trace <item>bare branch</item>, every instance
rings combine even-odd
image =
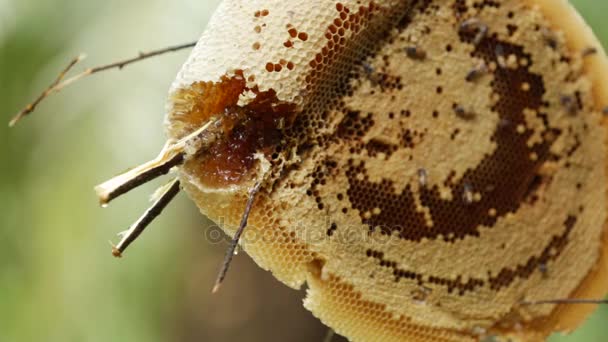
[[[104,206],[117,197],[125,193],[162,175],[167,174],[173,167],[183,163],[183,154],[178,152],[163,150],[158,157],[134,168],[95,187],[95,190],[99,198],[100,204]]]
[[[192,42],[185,44],[163,48],[161,49],[148,52],[140,52],[138,56],[128,59],[120,61],[105,65],[89,68],[79,74],[76,75],[57,85],[56,90],[59,90],[64,87],[69,85],[74,82],[80,79],[93,74],[111,69],[121,69],[130,64],[144,60],[153,57],[160,55],[185,49],[194,47],[197,42]]]
[[[104,206],[117,197],[143,184],[169,172],[174,167],[183,163],[186,153],[186,149],[198,139],[214,123],[219,121],[211,118],[207,123],[197,130],[175,143],[171,144],[167,144],[156,158],[138,166],[103,183],[95,187],[101,205]]]
[[[136,57],[113,63],[109,64],[88,69],[90,74],[92,74],[110,69],[116,68],[121,69],[126,66],[133,63],[146,59],[167,53],[179,51],[185,49],[194,47],[196,44],[196,42],[190,42],[184,44],[162,48],[157,50],[146,52],[140,52],[138,56]]]
[[[85,57],[82,55],[72,60],[68,66],[61,72],[57,78],[36,100],[29,104],[9,122],[9,126],[12,127],[25,116],[33,112],[39,104],[51,94],[58,91],[80,79],[93,74],[111,69],[121,69],[130,64],[144,60],[153,57],[172,52],[194,47],[197,42],[192,42],[184,44],[168,47],[148,52],[140,52],[138,56],[109,64],[86,69],[82,72],[64,81],[65,76],[72,68],[76,64]]]
[[[330,328],[329,327],[323,340],[323,342],[330,342],[332,341],[335,334],[334,330]]]
[[[524,301],[519,304],[524,305],[530,305],[551,304],[608,304],[608,300],[604,299],[551,299],[549,300],[526,301]]]
[[[239,241],[247,225],[248,218],[257,193],[261,186],[261,182],[257,182],[254,186],[249,192],[249,196],[239,227],[236,232],[230,244],[219,272],[216,281],[212,290],[212,293],[216,293],[220,289],[221,285],[225,278]]]
[[[121,257],[123,253],[130,244],[137,239],[140,235],[154,219],[160,215],[164,209],[180,191],[180,183],[177,178],[162,188],[162,192],[158,198],[153,204],[136,222],[131,225],[129,229],[121,234],[122,238],[118,245],[112,247],[112,254],[116,257]]]
[[[25,116],[33,112],[40,103],[53,92],[57,90],[58,85],[62,82],[68,72],[78,63],[83,60],[87,56],[83,55],[78,56],[71,60],[67,66],[63,69],[57,77],[34,101],[29,104],[11,119],[9,123],[9,127],[12,127],[18,122]]]

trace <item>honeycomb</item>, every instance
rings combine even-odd
[[[525,305],[521,302],[553,298],[599,298],[608,292],[606,245],[606,154],[605,109],[608,104],[608,91],[600,80],[607,79],[608,67],[602,47],[566,0],[431,0],[339,1],[313,0],[302,2],[224,0],[171,87],[167,109],[166,126],[169,139],[183,138],[213,118],[220,118],[221,136],[212,147],[190,156],[180,170],[181,183],[203,213],[232,235],[241,218],[249,190],[256,181],[262,181],[241,245],[261,267],[292,288],[309,287],[304,306],[337,332],[354,341],[476,341],[492,335],[523,341],[540,341],[553,331],[570,331],[591,312],[593,306]]]

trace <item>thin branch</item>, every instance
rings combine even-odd
[[[140,52],[138,56],[109,64],[86,69],[82,72],[64,81],[65,76],[72,68],[76,64],[84,58],[83,54],[71,61],[67,68],[62,71],[54,82],[33,102],[29,104],[9,122],[9,126],[13,126],[25,116],[33,112],[42,101],[54,92],[57,92],[74,82],[80,79],[93,74],[111,69],[121,69],[130,64],[138,62],[149,58],[168,53],[194,47],[197,42],[192,42],[184,44],[168,47],[148,52]]]
[[[169,172],[174,167],[182,164],[186,154],[186,150],[189,145],[203,134],[217,120],[212,119],[200,128],[176,143],[166,145],[156,158],[138,166],[99,185],[95,187],[101,205],[104,206],[117,197],[143,184]]]
[[[116,257],[121,257],[123,253],[130,244],[137,239],[140,235],[154,219],[160,215],[164,209],[180,191],[180,181],[176,178],[167,185],[162,188],[164,188],[161,194],[153,204],[136,222],[131,225],[129,229],[122,234],[122,238],[118,245],[112,247],[112,254]]]
[[[167,53],[179,51],[185,49],[194,47],[196,44],[196,42],[190,42],[184,44],[162,48],[157,50],[146,52],[140,52],[138,56],[132,58],[117,62],[109,64],[88,69],[89,70],[88,74],[92,74],[110,69],[116,68],[121,69],[126,66],[133,63],[146,59]]]
[[[185,44],[163,48],[161,49],[148,52],[140,52],[138,56],[124,60],[100,66],[89,68],[65,81],[57,85],[57,90],[69,85],[74,82],[82,78],[93,74],[111,69],[121,69],[130,64],[160,55],[185,49],[194,47],[197,42],[191,42]]]
[[[63,80],[68,72],[78,63],[83,60],[86,56],[82,54],[80,56],[76,57],[70,61],[68,65],[63,69],[57,77],[34,101],[29,104],[11,119],[9,123],[9,127],[12,127],[18,122],[25,116],[33,112],[40,103],[53,92],[58,90],[56,88],[60,85]]]
[[[180,165],[184,162],[184,157],[182,153],[168,153],[164,151],[156,158],[134,168],[95,187],[101,205],[106,206],[110,201],[127,192],[160,176],[168,173],[174,166]]]
[[[323,340],[323,342],[330,342],[332,341],[335,334],[334,330],[330,328],[329,327]]]
[[[223,262],[217,277],[213,288],[211,293],[216,293],[220,288],[225,278],[230,265],[234,255],[240,239],[247,225],[248,218],[254,202],[256,196],[261,186],[262,182],[257,182],[254,186],[249,192],[249,196],[239,227],[236,232],[229,246],[227,251]]]
[[[530,305],[551,304],[608,304],[608,299],[552,299],[550,300],[527,301],[520,302],[523,305]]]

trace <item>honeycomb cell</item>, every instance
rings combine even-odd
[[[174,85],[169,102],[168,133],[174,140],[189,134],[214,115],[232,123],[217,140],[233,149],[217,149],[213,159],[206,150],[192,157],[180,171],[185,188],[203,212],[232,234],[239,222],[250,186],[262,178],[265,185],[255,202],[242,245],[257,263],[291,287],[310,286],[305,306],[336,331],[356,341],[476,341],[493,334],[538,341],[557,328],[570,329],[591,309],[550,305],[523,307],[522,299],[601,297],[608,287],[607,276],[593,271],[606,267],[605,237],[606,205],[605,145],[606,137],[601,110],[607,107],[608,95],[599,80],[607,77],[604,54],[565,1],[546,2],[533,0],[467,1],[327,1],[276,3],[266,11],[249,2],[225,0]],[[219,183],[209,182],[214,173],[231,176]],[[235,36],[234,26],[244,31]]]

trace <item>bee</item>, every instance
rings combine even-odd
[[[480,64],[473,68],[468,71],[465,77],[466,82],[473,82],[477,80],[483,76],[484,75],[488,73],[488,68],[486,63],[485,62],[481,62]]]
[[[416,46],[409,46],[405,48],[405,51],[408,57],[414,59],[419,60],[423,60],[427,57],[427,53],[421,48]]]
[[[475,33],[473,40],[473,45],[479,45],[488,33],[488,26],[482,22],[477,18],[471,18],[464,21],[460,24],[460,32],[469,33]]]

